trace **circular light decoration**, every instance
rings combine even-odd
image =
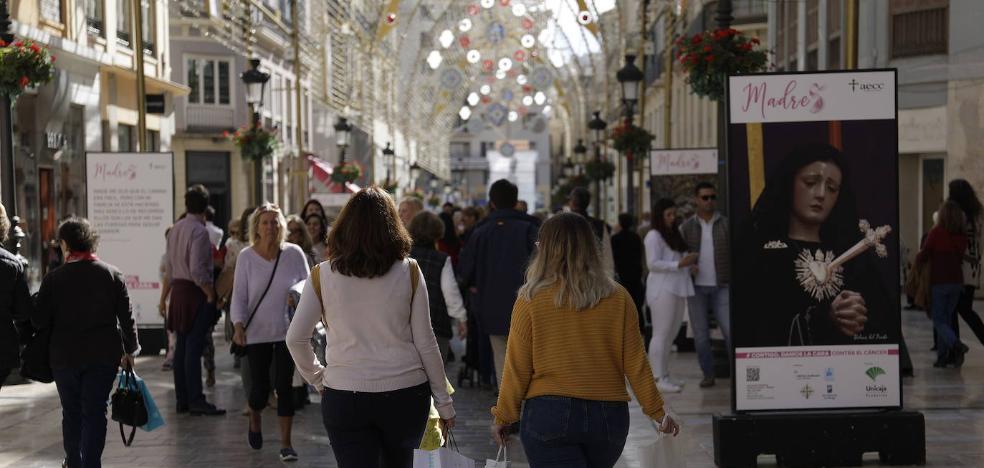
[[[492,101],[492,100],[490,96],[482,96],[481,101],[481,103],[487,105],[491,103]]]
[[[507,74],[505,70],[500,69],[495,72],[495,75],[496,79],[501,80],[506,78]]]
[[[520,41],[522,46],[527,48],[531,48],[535,45],[536,41],[536,40],[532,35],[528,34],[527,34],[523,36],[522,37]]]
[[[535,95],[534,98],[534,102],[538,105],[543,105],[546,101],[547,100],[546,96],[542,91],[538,91]]]
[[[512,62],[513,61],[508,58],[503,58],[499,60],[498,64],[499,70],[506,71],[510,70],[512,67]]]
[[[523,97],[522,102],[524,106],[530,106],[533,104],[534,100],[535,99],[531,96],[527,95]]]
[[[513,55],[513,59],[517,62],[524,62],[526,59],[526,52],[522,50],[516,50]]]
[[[460,31],[462,32],[466,32],[471,30],[473,25],[472,21],[470,19],[466,18],[460,21],[458,26]]]
[[[511,1],[512,0],[500,0],[500,5],[504,7],[508,7],[510,5]]]
[[[510,102],[514,98],[514,94],[512,90],[507,88],[502,93],[502,100],[506,102]]]
[[[426,60],[431,69],[435,69],[439,68],[441,63],[442,63],[443,59],[439,51],[433,49],[429,54]]]
[[[544,66],[537,66],[530,75],[531,84],[538,89],[545,89],[552,83],[552,76],[548,68]]]
[[[526,7],[522,3],[518,3],[512,6],[512,12],[515,16],[520,17],[526,15],[527,11]]]
[[[552,111],[552,108],[549,104],[542,109],[542,114],[546,115],[550,115]]]
[[[396,21],[397,17],[395,13],[391,13],[387,15],[386,18],[387,23],[392,24]]]
[[[467,98],[467,101],[470,106],[475,106],[479,104],[480,100],[480,98],[478,94],[474,92],[471,92]]]
[[[494,103],[489,106],[485,115],[486,120],[490,123],[496,126],[501,126],[505,120],[507,116],[507,109],[502,105],[498,103]]]
[[[582,25],[587,25],[593,21],[593,17],[590,12],[586,11],[580,11],[577,16],[578,22]]]
[[[475,49],[471,50],[466,54],[466,58],[468,62],[473,64],[479,62],[480,58],[481,60],[481,55],[479,51]]]
[[[461,119],[464,120],[469,120],[470,117],[472,113],[471,109],[467,106],[463,106],[460,110],[458,114]]]
[[[454,42],[455,37],[453,33],[449,30],[443,30],[438,39],[441,46],[446,49],[450,47]]]
[[[501,145],[499,149],[500,154],[505,157],[510,157],[514,156],[516,151],[514,146],[510,143],[506,142]],[[515,113],[510,113],[510,121],[514,121],[511,116]]]
[[[484,72],[488,73],[492,73],[494,69],[495,65],[493,61],[488,59],[482,61],[482,68]]]
[[[518,120],[519,114],[515,111],[510,111],[508,115],[508,119],[510,122],[514,122]]]
[[[517,84],[521,85],[526,85],[528,81],[526,75],[520,75],[516,78]]]
[[[458,39],[459,45],[460,43],[461,48],[466,49],[471,45],[471,41],[468,35],[463,35]]]
[[[495,0],[481,0],[481,2],[480,3],[482,7],[487,9],[492,8],[495,4]]]
[[[528,17],[524,17],[521,22],[523,29],[527,30],[531,30],[533,29],[535,25],[534,21],[530,18]]]
[[[486,38],[489,43],[493,44],[497,44],[501,42],[506,36],[506,32],[504,26],[499,23],[493,23],[488,26],[486,33]]]
[[[467,7],[467,11],[469,15],[474,16],[478,15],[480,11],[479,6],[475,4],[471,4]]]
[[[483,85],[480,89],[480,94],[488,96],[491,92],[491,86],[487,85]]]

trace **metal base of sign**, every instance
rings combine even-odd
[[[863,453],[878,452],[881,465],[924,465],[926,461],[924,417],[922,413],[911,411],[828,411],[820,413],[788,412],[777,414],[739,414],[717,415],[713,416],[714,456],[716,466],[724,468],[756,467],[758,455],[775,454],[779,466],[810,467],[830,467],[861,466]]]

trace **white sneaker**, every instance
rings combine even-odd
[[[661,380],[666,382],[677,386],[682,387],[685,385],[685,382],[681,380],[678,380],[668,375],[659,380]]]
[[[678,393],[682,391],[682,387],[671,382],[660,379],[656,385],[658,390],[662,393]]]

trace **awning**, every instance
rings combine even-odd
[[[344,183],[344,186],[332,181],[331,177],[333,172],[333,168],[331,164],[313,155],[308,154],[307,158],[311,166],[314,177],[321,182],[333,192],[338,193],[348,192],[349,193],[355,193],[361,189],[358,185],[348,182]]]
[[[145,75],[145,79],[146,93],[150,94],[165,93],[169,93],[175,96],[187,96],[190,92],[190,88],[183,84],[167,80],[163,80],[149,75]],[[104,65],[99,68],[106,73],[111,73],[126,77],[130,79],[136,80],[136,74],[135,70],[115,65]]]

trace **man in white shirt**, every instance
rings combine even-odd
[[[703,375],[700,387],[706,388],[714,385],[714,364],[710,338],[709,313],[712,309],[719,327],[724,337],[727,350],[731,353],[729,302],[729,239],[727,219],[716,210],[716,189],[711,183],[700,182],[695,189],[697,213],[681,225],[680,229],[690,251],[698,254],[698,261],[696,273],[693,277],[695,293],[689,300],[688,306],[690,322],[692,326],[699,362]]]
[[[219,249],[224,235],[224,231],[214,224],[215,211],[213,207],[209,206],[206,211],[205,215],[206,223],[206,228],[208,232],[210,242],[215,249]]]

